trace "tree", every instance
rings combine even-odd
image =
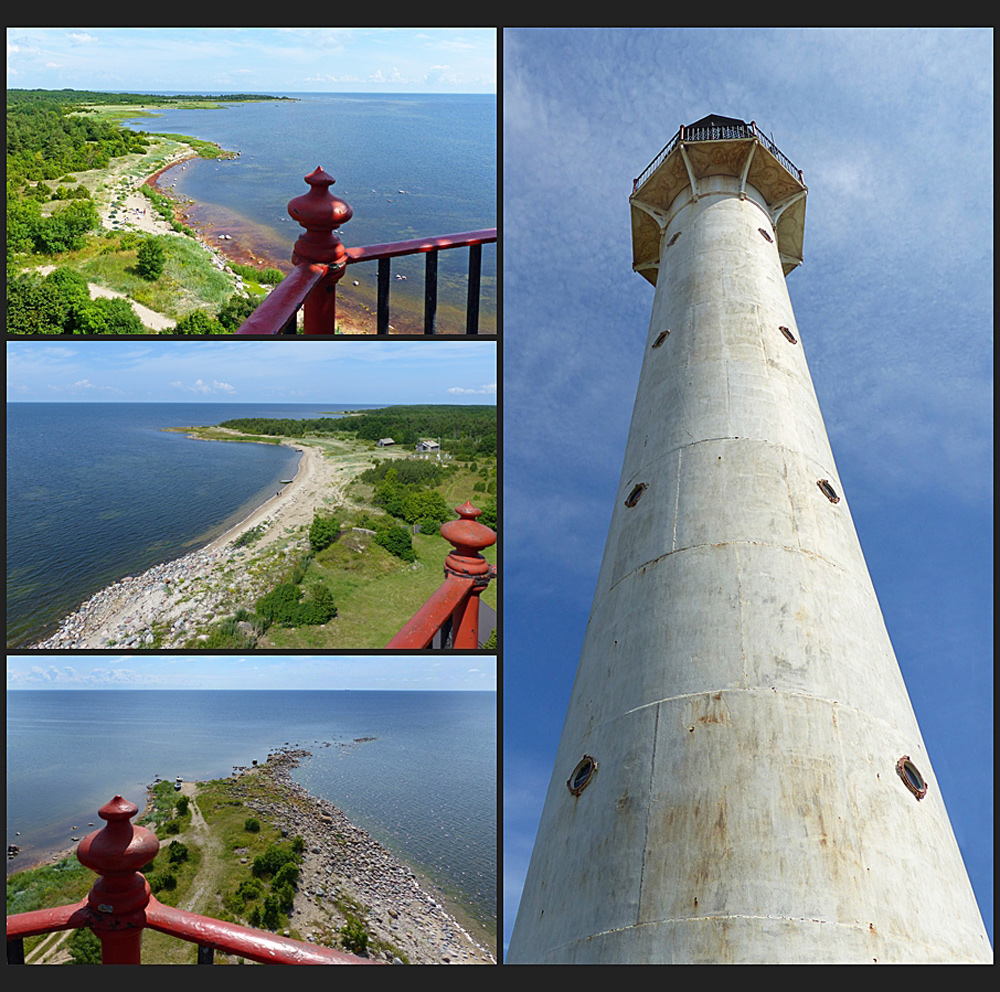
[[[23,274],[14,278],[8,277],[6,287],[6,323],[8,334],[63,334],[68,312],[68,307],[57,287],[33,274]]]
[[[397,525],[385,529],[378,532],[375,538],[375,542],[383,547],[392,554],[408,562],[416,561],[416,556],[412,546],[412,540],[409,531],[405,528]]]
[[[69,939],[67,946],[72,959],[72,963],[78,965],[101,965],[101,944],[99,938],[88,928],[83,928],[74,932]]]
[[[177,323],[174,332],[178,334],[194,335],[196,336],[222,334],[227,333],[226,329],[204,311],[196,310],[181,318]]]
[[[247,296],[232,294],[216,315],[216,319],[228,332],[235,332],[255,310],[259,302]]]
[[[145,331],[144,326],[127,299],[121,298],[99,298],[76,304],[72,307],[71,324],[67,329],[82,334],[98,335],[139,334]]]
[[[340,523],[335,517],[321,516],[316,513],[309,532],[310,545],[313,551],[320,551],[332,544],[340,535]]]
[[[162,244],[158,238],[148,237],[140,246],[137,253],[136,273],[144,279],[154,281],[162,275],[165,261],[165,252]]]

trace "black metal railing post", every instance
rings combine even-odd
[[[377,335],[388,334],[389,323],[389,297],[390,275],[390,259],[387,257],[378,259],[377,294]]]
[[[437,269],[438,252],[432,251],[426,254],[425,275],[424,335],[435,335],[436,323],[437,299]]]
[[[470,245],[466,335],[478,335],[482,249],[482,244]]]

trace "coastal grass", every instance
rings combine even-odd
[[[306,589],[313,583],[322,583],[331,590],[339,614],[322,626],[290,628],[271,626],[257,646],[287,649],[360,648],[383,648],[443,583],[443,563],[452,546],[439,535],[413,534],[413,545],[417,560],[413,563],[403,562],[375,543],[368,535],[351,532],[315,556],[309,564],[303,584]],[[495,581],[484,591],[483,600],[496,607]],[[483,552],[485,560],[496,563],[495,545]]]
[[[164,248],[165,260],[162,274],[153,282],[142,278],[136,271],[137,250],[121,251],[110,254],[99,254],[84,260],[76,267],[91,281],[108,287],[124,294],[139,303],[175,320],[195,310],[208,306],[220,308],[235,291],[232,278],[212,265],[210,254],[196,241],[182,236],[162,235],[156,238]]]

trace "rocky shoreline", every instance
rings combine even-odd
[[[306,844],[296,903],[290,922],[310,941],[321,942],[322,931],[332,923],[338,927],[344,920],[330,919],[332,899],[343,893],[367,908],[366,925],[374,938],[403,950],[411,964],[497,964],[494,954],[474,939],[443,906],[440,898],[432,895],[414,873],[328,801],[314,797],[291,779],[290,771],[312,753],[305,750],[283,750],[270,755],[265,765],[243,771],[238,777],[264,775],[289,797],[286,803],[247,798],[246,805],[292,835],[301,835]]]
[[[55,634],[31,646],[33,650],[46,650],[113,647],[130,649],[178,646],[224,614],[223,602],[232,599],[236,589],[249,600],[263,593],[265,583],[254,583],[246,570],[226,569],[237,564],[238,549],[232,547],[218,551],[198,551],[153,567],[137,576],[128,576],[101,590],[61,622]],[[228,580],[223,586],[213,579],[218,575]]]

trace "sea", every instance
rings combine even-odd
[[[96,811],[117,793],[143,809],[147,787],[157,779],[205,780],[228,777],[236,767],[264,761],[270,751],[298,747],[312,752],[291,775],[314,796],[327,799],[403,861],[437,886],[450,906],[495,941],[497,909],[497,816],[496,692],[256,690],[122,690],[16,690],[7,692],[7,843],[18,843],[22,853],[8,863],[8,872],[71,846],[73,840],[103,826]]]
[[[249,416],[309,418],[344,409],[372,408],[379,404],[309,405],[218,403],[7,403],[7,649],[32,645],[54,633],[60,621],[103,587],[203,547],[242,520],[280,488],[279,481],[296,473],[300,455],[285,445],[200,442],[165,429],[212,425],[227,419]]]
[[[160,188],[192,203],[184,222],[214,240],[228,233],[234,240],[222,243],[229,255],[247,252],[288,273],[293,244],[303,229],[287,215],[287,201],[310,190],[302,179],[319,165],[337,180],[330,191],[351,205],[354,217],[337,231],[346,247],[355,247],[497,227],[497,99],[491,95],[412,94],[274,93],[292,100],[225,104],[218,109],[161,109],[162,117],[126,119],[124,126],[141,131],[180,134],[212,141],[240,157],[220,160],[193,159],[169,169],[157,180]],[[469,250],[460,248],[438,252],[439,333],[464,333]],[[424,255],[399,257],[391,261],[390,310],[393,320],[407,321],[418,334],[422,328]],[[496,333],[497,297],[497,244],[483,247],[480,333]],[[375,310],[377,262],[352,264],[338,286],[338,294]]]

